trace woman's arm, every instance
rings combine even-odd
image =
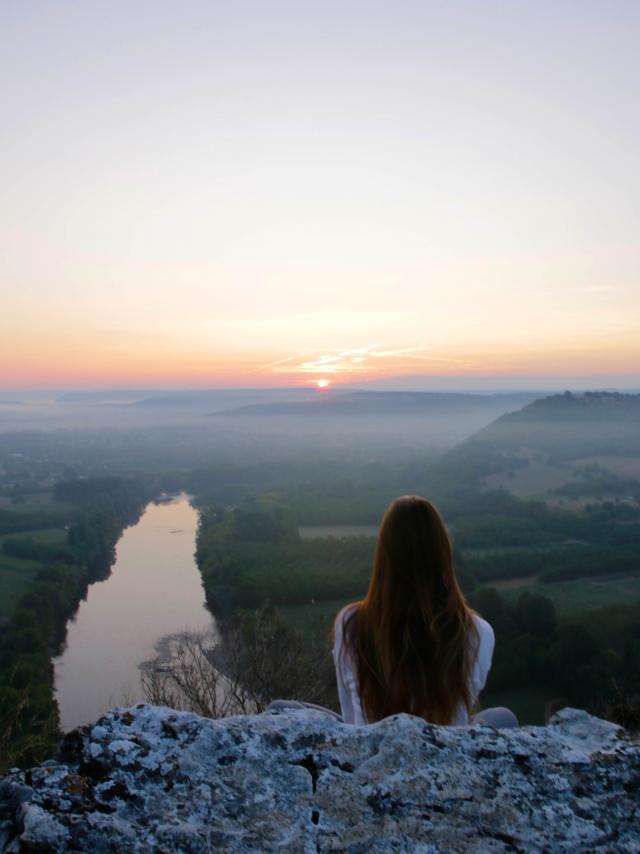
[[[333,654],[338,692],[342,716],[345,723],[355,723],[355,712],[350,691],[346,683],[343,669],[346,665],[347,655],[344,646],[344,624],[345,610],[343,609],[336,618],[334,626],[335,637],[333,650]]]
[[[473,666],[471,679],[473,692],[475,700],[484,687],[491,667],[493,654],[495,643],[495,638],[493,630],[489,623],[476,614],[474,617],[474,621],[478,634],[478,648],[476,658]]]

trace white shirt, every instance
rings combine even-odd
[[[344,722],[353,724],[362,725],[367,723],[361,704],[358,690],[357,671],[348,647],[344,642],[344,619],[352,613],[355,606],[348,606],[338,614],[335,624],[335,640],[333,652],[341,710]],[[495,641],[492,626],[475,613],[473,617],[479,640],[478,652],[471,673],[470,695],[473,704],[484,687],[491,664]],[[460,701],[451,725],[462,726],[469,724],[469,717],[464,703]]]

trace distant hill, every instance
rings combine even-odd
[[[587,392],[579,394],[566,392],[536,400],[520,411],[504,416],[504,420],[515,422],[537,421],[568,422],[640,422],[640,394],[629,394],[613,392]]]
[[[640,394],[626,394],[603,392],[590,392],[577,395],[567,392],[534,401],[519,411],[505,414],[472,437],[467,441],[511,448],[526,446],[534,450],[556,453],[564,458],[570,458],[589,453],[640,453]]]
[[[408,416],[412,415],[437,417],[460,416],[466,412],[495,410],[497,414],[530,402],[537,396],[533,393],[477,394],[426,392],[384,392],[357,391],[345,393],[317,393],[314,399],[302,401],[277,401],[231,408],[215,414],[221,417],[267,417],[272,416],[311,417]]]
[[[90,406],[122,406],[138,408],[179,407],[190,408],[227,407],[239,404],[255,403],[265,401],[297,399],[301,400],[317,393],[307,388],[277,389],[228,389],[167,390],[113,390],[64,393],[57,398],[57,403]]]
[[[62,404],[87,405],[104,404],[117,403],[117,404],[134,402],[154,393],[150,390],[122,389],[108,390],[67,392],[60,395],[56,398],[56,402]]]
[[[303,401],[318,393],[308,388],[296,388],[276,389],[268,388],[266,389],[222,389],[218,390],[174,391],[151,395],[134,403],[136,407],[187,407],[213,410],[201,414],[218,414],[230,407],[260,405],[273,402]]]
[[[504,414],[453,449],[445,456],[442,465],[449,472],[462,476],[483,479],[487,486],[502,486],[519,495],[541,495],[550,491],[568,496],[591,495],[608,495],[628,493],[640,476],[640,394],[625,394],[606,392],[588,392],[577,395],[568,392],[533,401],[517,412]]]

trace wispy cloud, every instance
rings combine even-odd
[[[380,345],[372,345],[364,347],[336,350],[317,355],[301,354],[285,357],[262,366],[261,370],[275,373],[298,374],[318,374],[347,377],[364,375],[374,370],[378,372],[383,368],[396,369],[401,363],[403,368],[410,368],[413,362],[427,362],[448,363],[462,365],[468,364],[464,360],[433,354],[428,347],[419,345],[391,348]],[[381,361],[386,361],[388,365],[383,365]]]
[[[259,370],[267,370],[275,368],[284,364],[293,362],[305,357],[308,354],[303,353],[301,354],[295,355],[283,358],[269,363],[260,367]]]
[[[572,286],[563,286],[535,287],[530,293],[540,296],[548,294],[553,296],[564,295],[587,294],[593,295],[604,294],[618,293],[620,288],[608,285],[588,285]]]

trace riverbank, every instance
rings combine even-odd
[[[64,647],[54,661],[56,680],[56,697],[60,710],[61,729],[65,731],[89,722],[116,705],[131,704],[145,699],[140,680],[140,666],[156,656],[158,643],[167,647],[170,638],[186,633],[209,633],[214,630],[214,621],[206,606],[200,575],[194,561],[195,541],[198,516],[185,493],[146,504],[135,524],[124,531],[116,546],[116,558],[104,583],[92,586],[68,627]]]
[[[51,659],[52,649],[64,633],[65,624],[73,615],[93,582],[108,575],[116,543],[123,529],[134,522],[153,493],[145,482],[129,478],[88,478],[80,481],[57,484],[56,499],[69,505],[70,511],[64,559],[44,558],[6,623],[0,627],[0,765],[5,768],[15,764],[33,762],[54,749],[60,735],[58,707],[54,697],[54,677]]]

